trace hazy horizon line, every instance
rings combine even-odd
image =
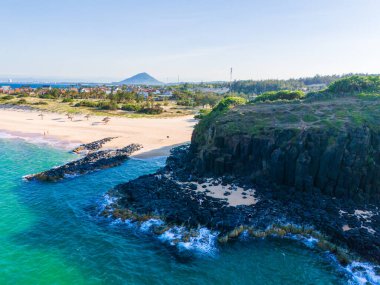
[[[112,77],[96,77],[88,78],[90,77],[74,78],[66,77],[44,76],[31,76],[9,75],[0,75],[0,83],[91,83],[104,84],[117,83],[124,80],[129,78],[129,77],[122,79],[116,80]],[[318,76],[334,76],[357,75],[380,75],[380,74],[367,73],[357,72],[349,72],[345,73],[323,74],[306,75],[302,76],[287,77],[279,78],[281,77],[253,78],[248,79],[244,78],[233,78],[233,81],[254,81],[277,80],[288,80],[306,78],[312,78]],[[198,83],[225,82],[229,82],[229,80],[222,80],[224,79],[216,80],[179,80],[178,82],[178,78],[171,80],[159,80],[154,76],[148,73],[150,75],[159,81],[165,84],[184,83]],[[9,82],[10,79],[13,82]],[[140,73],[134,74],[136,75]],[[129,76],[131,77],[135,75]]]

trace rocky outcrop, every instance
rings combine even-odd
[[[226,125],[222,119],[212,124],[204,132],[194,132],[192,145],[193,163],[198,173],[226,174],[249,177],[254,184],[275,184],[281,186],[293,187],[299,191],[310,193],[322,193],[332,197],[351,199],[355,201],[365,201],[380,204],[380,131],[375,130],[364,124],[360,126],[353,126],[347,125],[344,130],[331,127],[309,126],[297,128],[293,126],[279,129],[268,127],[263,133],[255,134],[239,131],[231,134],[226,131]],[[260,111],[253,114],[260,117]],[[238,131],[240,121],[236,121]],[[197,141],[205,142],[200,145]],[[245,112],[249,112],[246,107]]]
[[[216,185],[238,185],[247,190],[255,186],[245,177],[238,178],[232,175],[218,176],[211,176],[212,182],[202,174],[196,174],[191,167],[191,155],[185,147],[175,149],[167,161],[166,167],[153,174],[142,176],[136,179],[117,186],[107,193],[114,202],[104,215],[123,220],[144,221],[150,217],[158,218],[166,222],[166,228],[177,225],[181,225],[192,229],[205,226],[220,233],[219,238],[222,242],[238,236],[241,232],[233,236],[230,235],[242,227],[255,237],[263,237],[267,235],[285,235],[292,234],[317,238],[320,242],[319,246],[324,250],[328,250],[336,254],[339,247],[348,248],[353,252],[359,254],[369,260],[380,262],[380,212],[377,207],[342,199],[332,199],[328,195],[298,191],[293,187],[255,187],[255,195],[258,201],[253,205],[230,206],[226,199],[217,199],[207,193]],[[327,241],[332,242],[328,249],[324,248]],[[204,185],[204,191],[197,190],[200,184]],[[298,225],[296,230],[293,225]]]
[[[86,152],[93,152],[98,150],[101,149],[104,144],[118,137],[108,137],[106,138],[92,142],[87,144],[83,144],[72,150],[72,152],[77,153]]]
[[[247,105],[214,112],[202,120],[195,128],[189,150],[175,150],[172,156],[168,158],[166,166],[153,175],[148,175],[118,186],[108,194],[115,199],[114,206],[118,213],[112,217],[126,219],[137,216],[155,214],[170,224],[192,227],[203,225],[221,232],[220,240],[224,241],[237,236],[246,229],[252,236],[261,237],[267,234],[284,235],[287,231],[287,225],[297,225],[302,229],[289,231],[307,237],[317,237],[309,232],[319,231],[318,246],[335,254],[343,252],[336,245],[358,254],[366,259],[380,263],[380,131],[377,118],[380,118],[380,101],[362,101],[345,99],[345,101],[335,101],[311,103],[288,103]],[[206,192],[213,190],[214,183],[222,185],[238,185],[245,189],[255,189],[256,204],[233,206],[227,203],[223,196],[218,199]],[[198,191],[201,184],[205,191]]]
[[[36,180],[54,182],[69,176],[85,174],[94,171],[114,167],[119,165],[129,158],[132,153],[139,150],[143,147],[138,144],[131,144],[126,147],[121,149],[111,150],[107,150],[89,153],[84,157],[78,160],[70,162],[62,166],[61,166],[36,174],[31,175],[24,177],[28,180]]]
[[[264,137],[258,137],[245,134],[239,134],[232,136],[223,136],[223,130],[218,126],[213,126],[212,131],[208,132],[207,138],[209,145],[196,147],[196,153],[194,163],[198,172],[207,172],[217,174],[232,174],[249,176],[254,183],[266,183],[270,182],[280,185],[290,186],[300,191],[321,193],[336,197],[365,201],[380,202],[380,133],[373,132],[366,125],[360,128],[350,129],[347,133],[333,130],[309,129],[305,131],[293,130],[282,130],[273,132],[272,136]]]

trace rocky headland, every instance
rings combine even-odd
[[[51,169],[40,173],[29,175],[25,177],[28,180],[36,180],[54,182],[71,176],[87,174],[87,173],[103,169],[114,167],[119,165],[126,161],[134,151],[135,152],[139,150],[143,147],[138,144],[132,144],[125,147],[125,148],[113,150],[114,149],[98,151],[93,152],[91,151],[82,158],[68,163],[64,165],[57,167]],[[92,144],[88,144],[90,147],[87,148],[88,151],[94,149],[99,145],[100,145],[105,141],[97,141]],[[107,137],[106,141],[110,140]]]
[[[303,100],[268,102],[245,104],[240,99],[226,98],[209,114],[200,121],[194,130],[191,145],[174,149],[165,166],[154,174],[144,176],[111,189],[108,194],[112,201],[103,211],[104,216],[139,222],[155,219],[165,221],[165,225],[159,224],[152,231],[160,235],[171,228],[181,226],[189,230],[177,242],[188,240],[193,229],[203,226],[218,232],[218,240],[223,243],[234,239],[244,233],[257,238],[273,235],[283,237],[297,237],[314,241],[319,249],[333,253],[343,266],[354,260],[369,260],[380,264],[380,126],[380,98],[376,96],[364,96],[356,93],[331,95],[327,92],[311,96]]]

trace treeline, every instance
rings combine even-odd
[[[177,105],[193,107],[197,106],[201,106],[206,107],[204,106],[208,105],[212,107],[216,105],[222,97],[222,96],[217,95],[212,93],[208,93],[194,92],[188,90],[186,86],[182,86],[184,87],[179,88],[173,92],[173,99],[177,101]]]
[[[354,75],[337,80],[332,83],[325,89],[321,91],[308,93],[307,95],[303,92],[299,90],[293,91],[288,90],[272,91],[264,92],[253,99],[250,103],[286,100],[285,101],[308,99],[308,101],[315,100],[323,100],[349,96],[370,97],[380,97],[380,76],[366,76]]]
[[[298,90],[306,88],[310,85],[317,84],[325,84],[326,86],[340,79],[350,77],[355,74],[345,74],[343,75],[327,75],[325,76],[317,75],[313,77],[307,77],[295,79],[281,80],[256,80],[234,81],[231,85],[232,92],[238,93],[249,94],[256,94],[258,95],[266,92],[282,90]],[[355,75],[365,76],[368,74],[356,74]]]
[[[265,92],[281,90],[296,90],[304,88],[305,86],[301,81],[294,79],[288,80],[272,80],[250,81],[252,80],[244,81],[236,81],[231,84],[231,91],[235,93],[252,94],[261,94]]]

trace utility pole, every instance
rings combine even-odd
[[[229,89],[230,92],[230,96],[232,92],[232,81],[233,69],[231,66],[230,73],[230,82],[229,86],[230,90]]]

